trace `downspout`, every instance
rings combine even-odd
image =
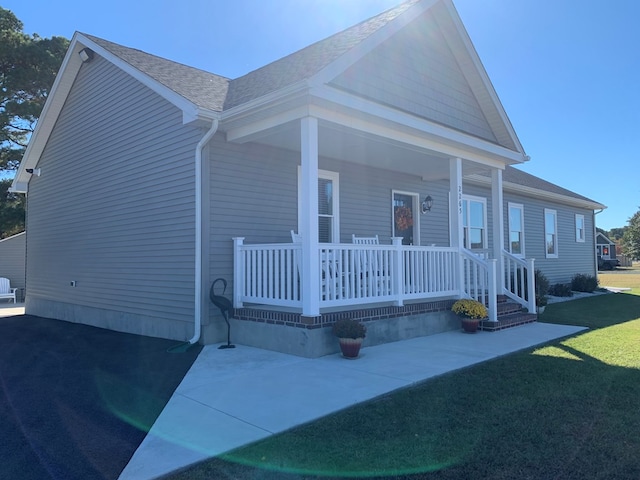
[[[593,251],[595,267],[594,272],[597,279],[598,273],[598,262],[597,243],[596,239],[597,235],[596,216],[604,211],[604,207],[598,211],[593,210]]]
[[[199,341],[201,333],[202,300],[201,296],[202,288],[202,226],[203,222],[202,213],[202,181],[203,177],[202,164],[202,153],[204,148],[217,131],[219,124],[219,119],[213,118],[211,127],[197,144],[195,152],[195,235],[195,282],[194,305],[194,336],[189,340],[189,344],[193,345]]]

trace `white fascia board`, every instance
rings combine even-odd
[[[472,41],[469,36],[467,31],[462,22],[453,3],[449,0],[445,0],[444,3],[454,24],[459,35],[486,89],[494,104],[503,123],[517,148],[524,154],[524,149],[502,104],[475,48]]]
[[[512,192],[560,203],[592,210],[607,209],[605,205],[599,203],[586,200],[530,187],[510,182],[503,182],[503,189]],[[491,179],[476,174],[463,178],[467,181],[478,184],[487,185],[491,185]]]
[[[277,104],[282,103],[298,96],[302,93],[306,94],[309,87],[308,81],[304,80],[271,92],[245,103],[239,105],[225,111],[220,114],[220,118],[221,122],[229,122],[238,120],[251,115],[259,111]]]
[[[447,150],[440,150],[445,154],[475,161],[482,159],[484,164],[488,161],[492,164],[491,160],[505,164],[523,163],[529,159],[523,154],[481,139],[421,118],[339,90],[326,85],[321,87],[314,88],[311,93],[315,97],[350,108],[363,113],[386,120],[429,136],[435,138],[443,139],[445,141],[437,143]]]
[[[255,140],[266,134],[266,131],[292,121],[306,117],[311,115],[311,111],[309,106],[305,105],[279,114],[273,115],[263,119],[234,128],[226,130],[226,138],[228,142],[244,143]]]
[[[78,53],[84,46],[78,43],[78,34],[75,34],[71,42],[49,94],[27,147],[24,155],[10,189],[13,192],[27,193],[31,175],[26,172],[27,168],[35,168],[37,164],[69,93],[82,63]]]
[[[345,53],[311,77],[310,82],[311,86],[321,86],[331,81],[383,42],[392,36],[433,6],[439,0],[424,0],[417,3],[373,33],[359,44]]]

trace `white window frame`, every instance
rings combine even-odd
[[[470,195],[462,195],[462,202],[466,204],[467,212],[470,213],[470,202],[477,202],[482,204],[483,212],[483,222],[482,243],[483,245],[482,250],[486,250],[488,247],[488,231],[487,208],[487,200],[485,197],[481,197]],[[463,216],[462,221],[463,225],[462,226],[463,230],[462,234],[463,240],[466,239],[464,248],[471,250],[470,245],[470,235],[465,235],[465,230],[470,227],[464,224],[464,217],[462,213],[460,214]],[[471,219],[469,214],[467,220]]]
[[[332,231],[333,233],[331,243],[340,243],[340,230],[339,232],[340,221],[339,214],[340,210],[339,205],[340,205],[339,196],[339,173],[331,171],[323,170],[318,169],[318,179],[332,180],[333,184],[333,202]],[[302,207],[301,188],[301,168],[298,166],[298,216],[298,226],[302,223],[301,214]]]
[[[585,242],[586,233],[585,220],[585,216],[581,214],[575,214],[576,237],[576,242],[583,243]]]
[[[545,254],[546,258],[559,258],[558,231],[557,211],[553,209],[549,209],[545,208],[543,221],[544,227],[544,246]],[[554,241],[554,253],[548,253],[547,243],[547,236],[550,234],[547,230],[547,215],[553,215],[554,223],[554,230],[553,235],[555,236]]]
[[[523,204],[508,202],[508,237],[507,241],[509,246],[509,252],[515,256],[525,258],[525,244],[524,211],[524,206]],[[521,253],[515,253],[512,251],[511,236],[512,229],[511,220],[511,209],[515,209],[520,210],[521,223],[520,227]]]
[[[395,194],[410,196],[412,198],[413,226],[413,245],[420,245],[420,214],[419,216],[420,208],[420,197],[419,193],[392,189],[391,198],[391,214],[392,232],[392,236],[395,236],[394,206]]]

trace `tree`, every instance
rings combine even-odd
[[[17,169],[29,139],[33,131],[70,41],[63,37],[42,38],[35,34],[31,36],[23,33],[23,25],[12,12],[0,7],[0,172],[4,177]]]
[[[21,232],[25,230],[25,196],[21,194],[9,192],[9,188],[11,185],[11,180],[5,179],[0,181],[0,239],[6,238]]]
[[[31,36],[23,33],[23,25],[12,12],[0,7],[0,239],[24,231],[25,225],[25,199],[23,195],[8,192],[13,176],[20,163],[27,145],[46,100],[69,44],[68,40],[62,37],[42,38],[35,34]]]
[[[621,240],[623,237],[625,232],[628,228],[628,226],[623,226],[625,227],[615,228],[611,229],[609,233],[608,238],[612,240],[617,242]]]
[[[629,220],[629,225],[623,236],[623,245],[624,253],[632,259],[635,260],[640,260],[640,209]]]

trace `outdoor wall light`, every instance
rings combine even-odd
[[[427,195],[421,205],[421,213],[424,214],[430,211],[432,207],[433,203],[433,198],[429,195]]]
[[[33,168],[28,168],[27,167],[26,172],[32,175],[39,176],[40,176],[41,172],[40,168],[32,169]]]
[[[79,53],[80,58],[83,63],[87,63],[93,59],[94,53],[91,49],[87,48],[83,48]]]

